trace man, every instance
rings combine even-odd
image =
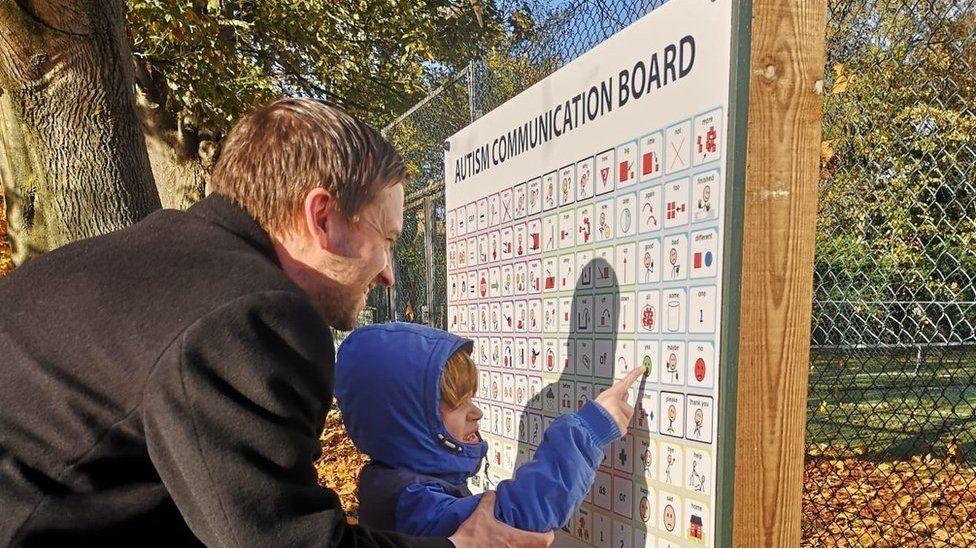
[[[186,212],[159,211],[131,228],[52,251],[0,281],[0,541],[3,545],[278,545],[356,546],[365,545],[449,546],[449,539],[410,538],[347,525],[336,494],[317,485],[313,462],[320,452],[318,436],[332,400],[333,343],[328,327],[352,328],[372,286],[393,284],[390,251],[401,229],[405,170],[399,156],[374,130],[339,109],[311,100],[282,100],[252,114],[231,130],[211,180],[215,193]],[[552,536],[516,531],[494,520],[490,499],[451,539],[457,545],[548,544]]]

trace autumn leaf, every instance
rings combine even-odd
[[[322,456],[315,464],[320,485],[333,489],[338,494],[344,510],[354,522],[359,508],[357,490],[359,475],[363,465],[368,461],[368,456],[359,452],[347,435],[338,410],[334,409],[328,416],[325,428],[320,437]]]
[[[830,161],[834,156],[835,152],[831,145],[831,142],[828,140],[823,140],[821,143],[821,162],[826,163]]]
[[[808,453],[804,474],[802,545],[809,547],[830,547],[853,546],[881,547],[973,546],[976,542],[976,473],[970,466],[928,455],[912,457],[904,460],[878,463],[860,458],[840,459],[817,458]]]
[[[834,94],[838,94],[842,93],[846,91],[850,82],[851,77],[846,75],[839,77],[834,81],[834,85],[832,86],[831,91]]]
[[[835,74],[834,83],[831,89],[831,93],[836,94],[843,93],[847,88],[850,82],[851,76],[845,72],[845,66],[841,63],[834,64],[834,72]]]

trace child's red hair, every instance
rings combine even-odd
[[[441,400],[448,409],[452,410],[458,407],[466,397],[474,393],[478,386],[478,374],[476,366],[468,353],[462,350],[458,350],[449,357],[446,364],[440,380],[440,388]]]

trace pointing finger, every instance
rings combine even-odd
[[[634,369],[628,373],[626,377],[616,382],[612,388],[613,390],[626,393],[627,389],[631,387],[645,372],[643,368],[639,367]]]

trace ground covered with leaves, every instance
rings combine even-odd
[[[854,546],[893,547],[970,547],[976,544],[976,476],[972,467],[958,463],[953,459],[938,459],[928,455],[892,462],[875,462],[863,459],[808,459],[805,466],[803,505],[803,546],[849,547]]]
[[[13,270],[13,264],[11,256],[11,252],[7,236],[7,223],[5,215],[6,209],[2,193],[0,193],[0,277]]]
[[[360,470],[368,460],[367,456],[359,452],[349,438],[342,422],[341,415],[337,410],[333,410],[328,417],[325,428],[320,438],[322,449],[322,455],[315,465],[318,475],[319,483],[337,492],[342,502],[343,507],[351,520],[357,518],[358,505],[357,488]]]
[[[875,462],[863,459],[835,459],[808,457],[805,467],[803,502],[802,546],[807,547],[968,547],[976,545],[976,476],[972,467],[958,463],[954,455],[944,460],[926,456],[891,462]],[[320,483],[337,491],[348,514],[354,519],[358,508],[356,493],[359,471],[368,458],[358,452],[347,436],[338,413],[331,413],[321,439],[324,455],[316,464]]]

